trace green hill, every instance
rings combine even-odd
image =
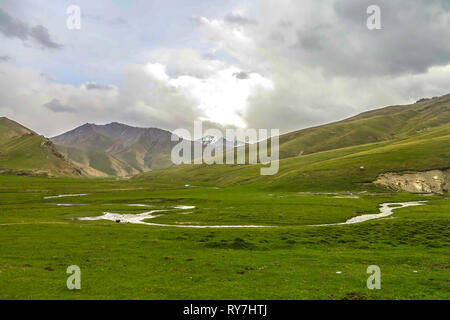
[[[283,159],[295,157],[300,157],[318,152],[337,149],[371,143],[390,141],[412,137],[422,132],[426,132],[445,124],[450,123],[450,94],[440,97],[426,100],[410,105],[392,106],[365,112],[350,118],[340,121],[315,127],[299,130],[279,136],[279,158]],[[239,148],[246,148],[246,159],[248,164],[249,145]],[[270,151],[270,138],[267,147]],[[224,154],[224,162],[227,155]]]
[[[370,182],[374,181],[379,174],[387,172],[422,171],[434,169],[450,169],[450,94],[440,98],[408,106],[390,107],[365,113],[337,123],[299,131],[280,137],[280,169],[277,175],[269,176],[260,176],[260,165],[185,165],[160,171],[139,175],[135,179],[146,179],[180,185],[184,184],[216,186],[247,185],[257,188],[296,191],[330,190],[330,191],[375,188]],[[302,156],[297,156],[300,150],[304,151]]]
[[[424,170],[450,167],[448,137],[450,118],[450,94],[409,105],[393,106],[369,111],[342,121],[297,131],[280,136],[280,171],[276,176],[260,177],[258,165],[180,166],[175,168],[170,159],[171,150],[177,142],[171,142],[171,132],[155,128],[138,128],[116,123],[105,125],[86,124],[52,139],[58,149],[49,140],[6,118],[1,118],[0,125],[1,142],[0,167],[3,172],[14,171],[28,171],[60,175],[77,175],[81,172],[93,176],[129,176],[159,169],[155,172],[139,175],[137,179],[141,178],[172,181],[178,183],[190,182],[222,185],[254,183],[267,188],[292,188],[299,189],[312,188],[319,182],[342,188],[351,184],[373,181],[380,173],[391,171]]]
[[[416,134],[450,122],[450,94],[444,96],[428,100],[418,103],[410,105],[392,106],[366,112],[345,120],[329,124],[297,131],[280,136],[280,158],[282,159],[322,151],[375,142],[384,141],[390,141],[400,138],[407,138]]]
[[[5,117],[0,117],[0,172],[5,173],[32,175],[69,176],[78,176],[82,175],[82,171],[64,158],[62,154],[58,152],[51,141],[40,135]]]

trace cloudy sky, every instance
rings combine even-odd
[[[423,97],[439,96],[450,92],[450,1],[443,0],[180,0],[1,0],[0,8],[0,116],[7,116],[44,135],[53,136],[87,122],[100,124],[116,121],[138,126],[172,129],[192,127],[194,120],[203,120],[210,126],[230,126],[254,128],[277,128],[284,132],[342,119],[360,112],[388,105],[411,103]],[[367,29],[367,7],[374,4],[381,8],[381,30]],[[67,28],[67,7],[77,5],[81,10],[81,30]]]

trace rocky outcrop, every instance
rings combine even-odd
[[[415,193],[435,193],[439,194],[448,193],[450,186],[450,169],[445,170],[434,170],[422,172],[396,173],[385,173],[380,175],[374,183],[396,191],[403,191]]]

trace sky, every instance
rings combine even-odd
[[[1,0],[0,8],[0,116],[5,116],[49,137],[65,132],[85,123],[119,122],[135,126],[191,130],[195,120],[204,120],[204,127],[224,128],[235,127],[262,129],[278,129],[283,133],[343,119],[361,112],[385,106],[412,103],[424,97],[440,96],[450,92],[450,1],[444,0],[184,0]],[[80,29],[69,29],[67,8],[72,5],[78,6],[81,12]],[[366,22],[373,14],[366,9],[372,4],[380,8],[380,29],[369,29]]]

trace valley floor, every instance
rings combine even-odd
[[[219,188],[165,184],[138,180],[40,178],[2,175],[0,182],[0,299],[450,299],[450,269],[449,252],[450,202],[448,196],[389,193],[375,190],[331,192],[287,192],[262,190],[249,186]],[[310,225],[342,223],[357,216],[380,213],[380,203],[427,201],[421,205],[394,209],[391,216],[355,224],[314,227]],[[150,219],[141,220],[158,226],[99,220],[85,221],[78,218],[100,216],[105,212],[126,215],[135,215],[153,211]],[[81,267],[81,290],[67,290],[67,268],[70,264]],[[366,271],[371,264],[381,268],[381,290],[369,290],[365,284],[369,275]],[[163,225],[194,226],[222,226],[245,225],[272,226],[267,228],[178,228]]]

